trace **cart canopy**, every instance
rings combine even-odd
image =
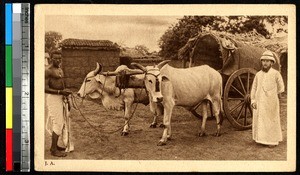
[[[259,40],[250,40],[245,36],[217,33],[219,32],[209,32],[207,33],[201,33],[195,37],[190,39],[189,40],[184,47],[181,48],[178,53],[179,59],[183,59],[190,60],[196,65],[201,65],[206,64],[218,70],[223,74],[227,75],[231,75],[235,71],[242,68],[252,68],[256,70],[260,70],[261,68],[260,58],[262,54],[266,49],[263,45],[258,44],[262,42]],[[277,54],[273,51],[276,57],[276,63],[274,66],[275,69],[279,70],[280,61]]]

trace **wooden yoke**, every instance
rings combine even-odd
[[[116,87],[121,88],[119,89],[134,88],[145,88],[144,83],[144,79],[142,78],[138,78],[134,75],[139,75],[144,74],[144,72],[140,70],[125,69],[118,72],[100,72],[99,74],[106,76],[116,76]]]

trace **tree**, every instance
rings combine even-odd
[[[54,51],[57,50],[58,50],[58,44],[62,39],[62,35],[60,33],[53,31],[49,31],[45,33],[45,52],[49,53],[49,54]]]
[[[140,53],[144,55],[148,55],[149,54],[149,50],[146,46],[142,45],[136,45],[135,48],[136,50],[140,52]]]
[[[159,53],[160,55],[169,59],[177,59],[177,53],[180,48],[184,46],[188,39],[195,36],[205,27],[214,22],[214,17],[204,16],[206,17],[194,16],[185,16],[181,19],[179,19],[178,23],[170,27],[159,40],[159,45],[160,49],[161,49]]]
[[[288,20],[286,16],[184,16],[174,25],[169,28],[162,36],[159,41],[160,52],[159,53],[160,55],[169,59],[178,59],[177,56],[178,50],[184,46],[190,38],[191,38],[202,32],[211,30],[216,31],[225,32],[234,34],[238,34],[251,32],[254,30],[258,33],[267,38],[268,38],[276,32],[283,31],[288,32],[282,28],[277,28],[277,31],[269,31],[266,29],[266,25],[270,25],[272,26],[276,25],[283,26],[287,24]]]

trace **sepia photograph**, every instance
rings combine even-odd
[[[296,97],[292,94],[296,94],[296,31],[295,6],[290,5],[107,5],[43,4],[35,6],[34,25],[35,39],[34,43],[35,109],[35,135],[34,150],[36,171],[162,172],[220,172],[295,171],[296,165]]]

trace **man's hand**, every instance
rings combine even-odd
[[[256,102],[252,103],[251,105],[253,109],[257,109],[257,106]]]
[[[62,90],[58,93],[61,95],[67,96],[71,94],[72,94],[72,92],[67,90]]]

